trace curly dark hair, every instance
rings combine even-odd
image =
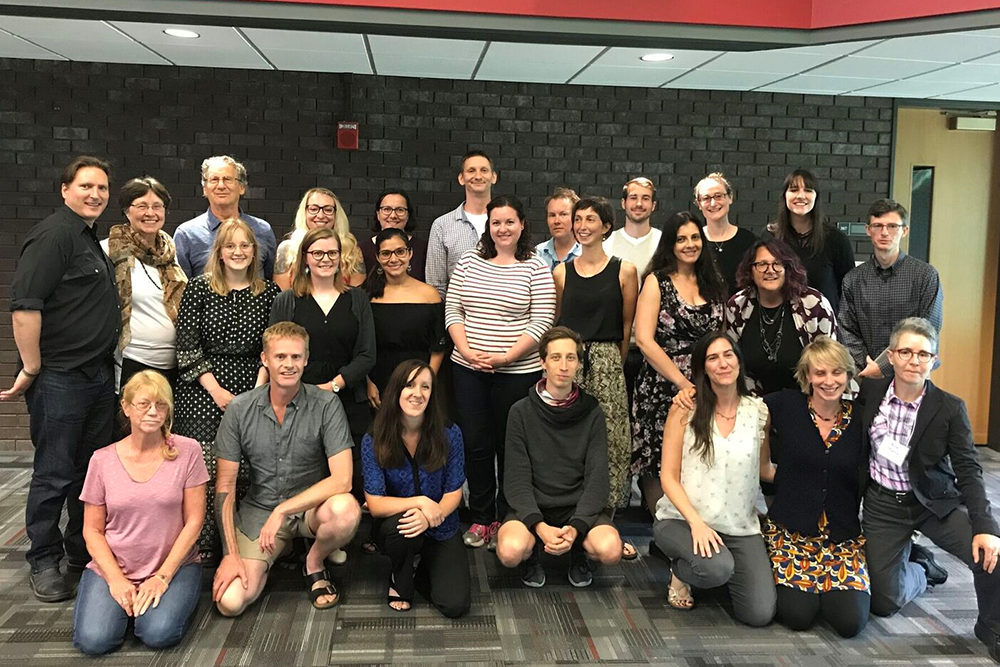
[[[491,259],[497,256],[496,246],[491,234],[489,219],[494,209],[508,207],[514,209],[518,219],[524,224],[515,249],[515,258],[519,261],[526,261],[534,255],[534,247],[531,241],[530,228],[521,201],[515,197],[507,195],[502,195],[494,198],[487,206],[488,221],[477,247],[478,255],[484,259]]]
[[[785,242],[776,238],[757,240],[748,250],[741,261],[736,272],[736,280],[740,290],[755,286],[752,264],[756,261],[758,249],[764,248],[768,250],[775,259],[784,265],[785,282],[782,288],[782,296],[787,301],[796,296],[801,296],[807,287],[807,273],[799,258]]]
[[[661,238],[653,255],[646,275],[661,271],[667,274],[675,274],[679,268],[674,250],[680,228],[688,224],[694,224],[701,235],[699,222],[691,212],[681,211],[670,216],[664,224]],[[703,249],[695,263],[694,270],[700,296],[709,302],[726,302],[727,287],[713,260],[709,255],[708,249],[703,244]]]

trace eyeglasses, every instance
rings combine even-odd
[[[908,348],[900,348],[898,349],[892,350],[902,362],[909,362],[915,354],[918,360],[922,364],[928,363],[938,355],[923,350],[915,351]]]
[[[725,199],[729,197],[729,193],[718,193],[711,195],[704,195],[697,197],[696,201],[697,201],[703,204],[707,204],[711,202],[722,203]]]
[[[206,182],[209,186],[214,188],[221,184],[225,184],[226,186],[230,186],[234,185],[237,181],[236,177],[228,176],[222,177],[214,176],[206,180]]]
[[[336,213],[337,209],[335,205],[320,206],[316,205],[307,205],[305,208],[306,212],[312,215],[316,215],[321,212],[328,216],[332,216]]]
[[[157,413],[165,413],[169,410],[169,406],[166,402],[160,401],[152,402],[148,400],[141,400],[130,404],[140,412],[144,413],[148,412],[151,407],[154,407]]]
[[[379,250],[377,254],[378,259],[387,260],[394,255],[398,258],[405,258],[410,251],[410,249],[406,247],[403,247],[392,250]]]
[[[407,213],[409,209],[406,207],[398,207],[382,206],[377,209],[380,213],[387,217],[394,212],[398,217],[401,217]]]
[[[874,232],[879,233],[884,230],[893,233],[906,226],[898,223],[868,223],[868,228]]]
[[[325,258],[328,258],[332,260],[340,257],[341,251],[338,249],[326,251],[316,250],[307,251],[307,254],[311,256],[317,262],[321,261]]]
[[[131,208],[133,208],[137,211],[141,213],[145,213],[150,210],[156,213],[162,213],[166,208],[163,204],[159,203],[149,205],[145,203],[139,204],[131,204]]]
[[[234,252],[238,249],[244,252],[248,252],[252,250],[254,246],[248,242],[244,242],[239,244],[233,243],[228,243],[223,246],[224,250],[230,253]]]
[[[763,273],[769,269],[777,273],[784,271],[784,263],[778,260],[775,260],[770,262],[764,261],[757,261],[752,263],[751,266],[758,271]]]

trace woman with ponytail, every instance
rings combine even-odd
[[[85,654],[104,654],[121,646],[131,617],[136,637],[150,648],[166,648],[181,641],[198,603],[202,567],[196,544],[205,515],[205,486],[209,478],[198,441],[171,433],[174,399],[168,381],[157,371],[144,370],[134,374],[122,389],[122,409],[129,421],[132,432],[121,441],[98,450],[91,459],[81,495],[84,506],[83,535],[92,560],[81,575],[73,622],[74,645]]]

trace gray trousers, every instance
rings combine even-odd
[[[732,536],[719,533],[724,545],[719,553],[707,558],[694,553],[690,526],[685,520],[657,520],[652,527],[656,544],[671,560],[671,571],[683,582],[696,588],[711,588],[727,585],[732,600],[734,615],[737,620],[751,626],[764,626],[771,622],[776,612],[776,589],[770,561],[762,535]]]
[[[925,573],[921,566],[909,561],[912,533],[918,530],[936,545],[958,558],[972,570],[979,611],[978,623],[995,635],[1000,634],[1000,568],[990,575],[982,568],[982,557],[979,564],[973,563],[971,546],[973,537],[971,523],[966,509],[962,506],[941,519],[928,510],[911,494],[900,501],[873,485],[869,486],[865,496],[862,523],[867,542],[866,546],[867,562],[871,583],[871,612],[880,616],[890,616],[924,592],[927,585]]]

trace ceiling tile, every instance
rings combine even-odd
[[[975,89],[941,95],[934,98],[944,100],[961,100],[991,102],[1000,102],[1000,84],[995,84],[990,86],[975,88]]]
[[[115,21],[114,25],[137,41],[147,46],[176,64],[182,66],[263,69],[271,68],[246,42],[234,28],[228,27],[126,22]],[[163,30],[174,27],[191,30],[201,35],[196,39],[182,39],[165,34]]]
[[[1000,82],[1000,64],[980,64],[978,62],[953,65],[940,70],[908,78],[909,81],[962,83],[977,84],[987,84]]]
[[[789,92],[827,94],[840,94],[875,83],[874,79],[819,76],[809,74],[796,76],[761,87],[757,90],[773,92]]]
[[[346,72],[362,74],[372,74],[370,64],[362,35],[355,34],[245,28],[244,32],[254,45],[280,70],[331,72]]]
[[[679,68],[656,67],[652,68],[638,67],[618,67],[595,64],[586,69],[571,82],[576,84],[652,87],[657,87],[668,81],[681,75],[690,70]]]
[[[848,56],[821,66],[809,71],[809,75],[882,79],[899,79],[941,68],[943,65],[939,62],[904,60],[892,60],[859,56]]]
[[[5,32],[0,31],[0,57],[33,59],[44,60],[64,60],[66,59],[56,55],[51,52],[20,39]]]
[[[501,42],[492,42],[477,74],[477,79],[534,82],[564,82],[578,72],[602,51],[602,47],[592,46],[528,44]]]
[[[951,93],[970,88],[970,84],[957,82],[928,82],[907,80],[889,82],[871,87],[863,88],[859,87],[849,93],[853,95],[884,97],[923,98]]]
[[[961,32],[896,38],[889,39],[864,51],[863,56],[899,60],[919,60],[955,63],[969,60],[1000,51],[1000,36],[980,36],[970,32]]]
[[[864,41],[842,42],[837,43],[821,44],[802,46],[771,50],[768,52],[782,53],[795,58],[799,55],[814,55],[827,56],[828,59],[854,53],[872,45],[878,44],[881,40],[868,40]]]
[[[13,16],[3,16],[3,29],[75,61],[150,64],[169,64],[164,60],[101,21],[94,21]]]
[[[797,73],[805,69],[820,65],[838,56],[807,53],[787,53],[787,50],[771,50],[767,51],[743,52],[729,52],[699,68],[703,70],[717,70],[733,72],[745,72],[770,73],[778,75],[785,75]]]
[[[457,40],[376,35],[369,35],[369,42],[371,46],[376,69],[380,75],[467,79],[471,77],[486,42],[475,40]]]
[[[594,64],[604,67],[630,67],[676,69],[686,70],[700,65],[723,52],[719,51],[673,49],[666,48],[661,49],[613,47],[601,55]],[[647,63],[640,60],[641,57],[652,53],[670,53],[675,57],[668,61],[657,63]]]
[[[782,76],[771,73],[762,72],[716,71],[703,69],[694,70],[668,83],[666,87],[673,88],[716,89],[733,90],[749,90],[776,80]]]

